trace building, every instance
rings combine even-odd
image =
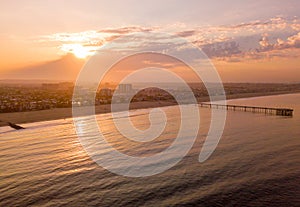
[[[100,93],[99,91],[100,96],[112,96],[112,90],[108,88],[107,88],[100,89]]]
[[[132,93],[133,91],[132,84],[122,84],[118,85],[118,87],[117,92],[121,94],[125,94]]]

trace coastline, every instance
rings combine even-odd
[[[18,124],[30,123],[35,122],[55,120],[59,119],[72,118],[72,108],[54,108],[54,109],[35,111],[22,112],[4,113],[0,113],[0,120],[7,121]],[[273,92],[255,93],[246,93],[226,95],[226,100],[235,99],[246,98],[266,96],[279,95],[296,93],[300,93],[300,89],[295,91],[277,91]],[[130,110],[139,109],[162,107],[177,105],[176,101],[145,101],[141,102],[134,102],[130,104]],[[99,105],[95,107],[96,114],[110,113],[110,104],[105,105]],[[203,97],[198,99],[198,103],[209,101],[209,97]],[[6,123],[0,122],[0,127],[8,125]]]

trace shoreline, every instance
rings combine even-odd
[[[7,121],[18,124],[31,123],[35,122],[55,120],[59,119],[72,118],[72,108],[56,108],[52,109],[35,111],[22,112],[2,113],[0,115],[0,120]],[[246,93],[226,95],[226,100],[245,98],[259,97],[263,96],[282,95],[287,94],[300,93],[300,89],[295,91],[281,91],[258,93]],[[130,110],[152,108],[163,107],[177,105],[176,101],[145,101],[141,102],[134,102],[130,104]],[[95,107],[96,114],[102,114],[110,112],[110,103],[105,105],[99,105]],[[209,101],[209,97],[203,97],[197,99],[198,103],[205,102]],[[0,122],[0,127],[8,125],[6,123]]]

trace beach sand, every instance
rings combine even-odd
[[[0,120],[4,122],[1,122],[0,121],[0,126],[4,126],[8,125],[5,122],[10,122],[18,124],[45,121],[60,119],[68,118],[72,117],[72,108],[57,108],[53,109],[36,111],[21,112],[7,113],[0,113]],[[178,104],[174,101],[145,101],[141,102],[134,102],[130,104],[130,109],[135,109],[152,108],[168,106],[174,105]],[[292,93],[299,93],[300,91],[275,91],[277,92],[261,93],[245,93],[239,94],[227,95],[227,99],[245,98],[263,96],[272,95],[276,95]],[[110,104],[105,105],[100,105],[95,107],[96,114],[106,113],[110,112]],[[202,102],[209,101],[209,97],[203,97],[198,99],[198,102]]]

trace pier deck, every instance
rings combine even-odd
[[[278,108],[260,107],[250,106],[232,105],[226,105],[211,103],[202,103],[204,102],[198,104],[202,107],[207,107],[211,108],[213,107],[223,109],[237,111],[235,110],[241,111],[257,113],[263,113],[272,115],[283,116],[293,116],[293,109],[285,108]]]

